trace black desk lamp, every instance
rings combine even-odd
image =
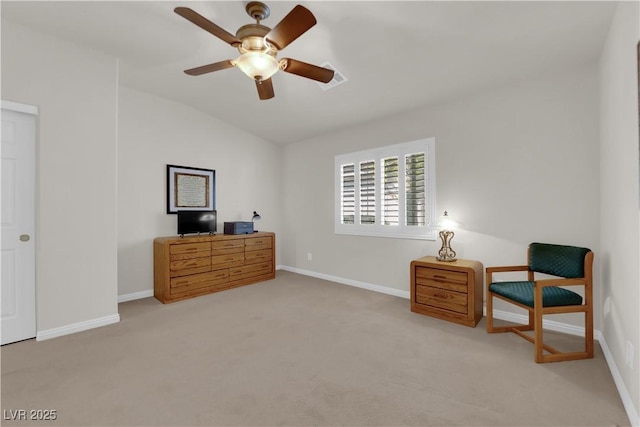
[[[255,211],[253,211],[252,223],[254,223],[256,221],[261,219],[261,216]],[[255,230],[255,225],[253,225],[254,231],[254,233],[258,231],[259,230]]]

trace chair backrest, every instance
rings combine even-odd
[[[555,276],[567,278],[581,278],[585,276],[584,268],[585,256],[591,250],[587,248],[540,243],[531,243],[529,246],[529,266],[530,270]]]

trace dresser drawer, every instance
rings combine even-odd
[[[467,294],[460,293],[422,285],[416,285],[416,301],[418,304],[422,304],[462,314],[467,314],[468,310],[468,301]]]
[[[211,243],[207,242],[202,242],[198,243],[194,243],[174,244],[170,245],[170,254],[181,254],[193,252],[209,252],[210,254],[211,248]]]
[[[176,253],[170,254],[170,260],[171,262],[183,260],[187,260],[199,258],[207,258],[211,256],[211,251],[199,251],[195,252],[186,252]]]
[[[190,274],[193,274],[210,271],[211,269],[211,257],[204,258],[199,258],[180,260],[170,262],[170,276],[173,277],[182,276]]]
[[[271,249],[264,249],[262,250],[248,251],[244,253],[245,259],[245,264],[253,264],[267,261],[271,261],[273,255]]]
[[[175,295],[208,287],[217,286],[224,286],[228,283],[229,277],[228,270],[222,270],[213,272],[198,274],[171,279],[170,286],[170,294]]]
[[[247,266],[232,268],[229,271],[229,279],[232,281],[239,280],[262,275],[269,274],[273,272],[273,267],[272,262],[262,262],[264,263],[254,264]]]
[[[245,257],[243,252],[238,253],[232,253],[221,255],[215,255],[211,257],[212,262],[211,267],[212,270],[217,270],[225,268],[235,267],[244,265]]]
[[[265,249],[272,248],[272,239],[269,237],[263,237],[259,238],[247,238],[245,241],[245,251],[253,251]]]
[[[228,239],[230,240],[217,241],[211,242],[212,248],[212,255],[219,255],[235,253],[243,253],[245,244],[244,243],[244,239]]]
[[[416,267],[416,278],[428,279],[433,281],[440,282],[447,282],[465,284],[468,282],[467,273],[433,268],[428,267]]]

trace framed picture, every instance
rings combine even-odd
[[[188,167],[173,165],[167,165],[167,214],[174,214],[181,210],[201,211],[210,211],[215,209],[215,170]]]

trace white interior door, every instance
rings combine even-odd
[[[36,332],[35,261],[35,138],[36,115],[5,108],[3,101],[1,113],[1,232],[1,295],[0,330],[1,345],[34,337]]]

